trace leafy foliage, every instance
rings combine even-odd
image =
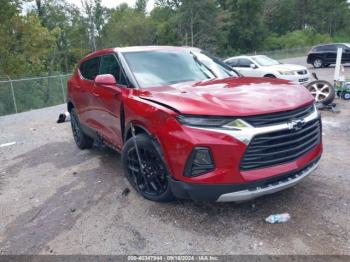
[[[335,41],[342,42],[350,42],[350,14],[349,1],[345,0],[179,0],[157,0],[154,9],[148,14],[146,10],[148,0],[137,0],[135,6],[131,7],[126,4],[110,9],[103,7],[100,0],[81,0],[81,6],[69,5],[66,0],[36,0],[33,9],[24,12],[23,7],[28,5],[29,0],[0,0],[0,80],[27,75],[53,75],[57,72],[71,72],[80,58],[97,49],[108,47],[136,45],[193,45],[210,51],[223,57],[241,53],[250,53],[263,50],[272,50],[269,55],[274,56],[282,49],[288,48],[292,54],[305,53],[305,48],[315,44]],[[13,82],[12,86],[19,112],[36,108],[62,103],[64,99],[64,91],[61,84],[66,82],[67,78],[46,77],[48,78]],[[14,113],[15,111],[10,83],[0,81],[0,115]]]
[[[69,4],[64,0],[36,0],[33,9],[24,13],[22,9],[28,0],[0,0],[0,76],[11,76],[45,74],[52,75],[54,71],[70,72],[79,59],[88,53],[97,49],[108,47],[135,45],[192,45],[200,47],[222,56],[258,51],[310,46],[318,43],[335,41],[350,42],[350,14],[349,1],[345,0],[183,0],[157,0],[154,9],[148,14],[146,10],[148,0],[137,0],[133,7],[123,4],[111,9],[103,7],[100,0],[82,0],[79,7]]]

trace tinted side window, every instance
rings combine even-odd
[[[320,46],[316,48],[316,51],[319,52],[326,51],[326,46]]]
[[[82,75],[85,79],[92,80],[97,76],[99,71],[100,57],[96,57],[82,63],[80,67],[80,71]]]
[[[336,52],[338,47],[335,45],[330,45],[327,47],[327,51],[332,51]]]
[[[229,60],[225,63],[227,64],[232,67],[238,66],[237,65],[238,63],[238,59],[232,59],[230,60]]]
[[[253,63],[248,59],[239,59],[238,67],[251,67],[249,66]]]
[[[349,52],[350,51],[350,47],[349,47],[346,45],[338,45],[337,49],[338,48],[342,48],[343,50],[343,52]]]
[[[122,85],[127,85],[127,82],[123,72],[121,68],[119,63],[114,55],[110,54],[112,55],[106,55],[102,57],[101,65],[99,74],[112,74],[115,78],[117,82],[117,84]]]
[[[317,51],[327,52],[328,51],[336,51],[337,49],[338,48],[334,45],[325,45],[323,46],[317,47]]]

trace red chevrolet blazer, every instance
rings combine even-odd
[[[316,169],[319,163],[322,149],[320,116],[315,107],[313,97],[304,87],[280,79],[244,77],[217,59],[197,48],[181,47],[149,46],[105,49],[92,53],[81,60],[74,74],[68,81],[68,110],[71,114],[71,124],[74,138],[78,147],[83,149],[92,147],[94,141],[102,142],[121,153],[124,172],[130,183],[143,197],[155,201],[168,201],[178,198],[223,202],[228,201],[243,201],[282,190],[298,183]]]

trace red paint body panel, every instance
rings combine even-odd
[[[142,127],[158,140],[163,152],[165,161],[173,178],[181,181],[202,184],[237,184],[251,182],[288,172],[303,167],[321,154],[322,150],[322,143],[315,148],[294,161],[270,167],[244,171],[239,168],[241,159],[247,147],[246,145],[232,136],[182,125],[176,119],[179,113],[183,114],[216,116],[246,116],[266,114],[291,110],[313,103],[314,99],[308,91],[302,86],[292,84],[284,80],[265,78],[248,78],[242,77],[200,82],[188,82],[176,85],[141,89],[133,89],[119,86],[103,85],[98,86],[92,81],[83,79],[77,69],[68,83],[68,99],[77,109],[81,122],[95,131],[116,148],[122,149],[123,143],[123,130],[131,122]],[[210,148],[215,164],[215,170],[209,173],[195,177],[184,177],[185,165],[192,151],[195,146],[204,146]],[[100,50],[82,59],[81,62],[93,57],[114,52],[151,50],[157,50],[157,47],[120,48]],[[125,117],[125,125],[122,127],[121,116],[121,107]],[[175,47],[158,47],[161,50],[170,48],[179,49]],[[174,111],[160,104],[164,104],[176,110]]]
[[[285,80],[279,79],[238,77],[240,78],[229,78],[221,80],[212,80],[204,82],[194,83],[189,82],[171,86],[152,88],[148,88],[144,96],[151,99],[162,103],[166,103],[184,114],[203,115],[238,116],[258,115],[291,110],[313,103],[314,99],[307,89],[300,85],[294,85]]]

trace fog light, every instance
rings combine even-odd
[[[193,160],[194,163],[198,165],[208,165],[212,164],[212,161],[211,156],[208,149],[198,149],[200,150],[196,150],[194,159]]]
[[[201,174],[207,173],[211,171],[215,168],[212,156],[210,151],[209,148],[203,147],[196,147],[192,152],[187,162],[185,170],[185,176],[191,177],[194,176],[203,175]]]

